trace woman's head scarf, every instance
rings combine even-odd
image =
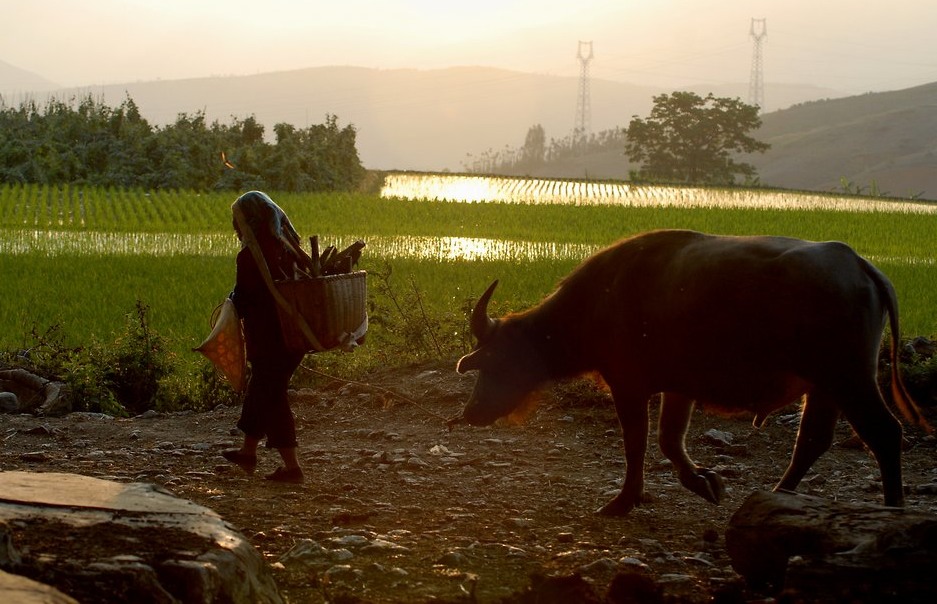
[[[285,212],[265,193],[258,191],[250,191],[240,196],[231,206],[235,216],[235,226],[243,237],[242,229],[246,227],[250,229],[259,244],[270,269],[277,268],[287,276],[291,276],[291,267],[303,268],[309,258],[302,250],[299,237]],[[244,222],[239,221],[237,215],[239,210]]]

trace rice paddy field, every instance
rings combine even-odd
[[[385,291],[417,292],[428,314],[459,316],[494,278],[502,282],[490,309],[497,313],[523,309],[543,298],[582,258],[622,237],[657,228],[685,228],[724,234],[770,234],[846,242],[881,268],[893,280],[899,295],[903,336],[937,336],[937,204],[756,189],[711,189],[638,186],[623,184],[400,173],[388,175],[381,194],[269,194],[286,211],[302,236],[318,235],[321,244],[346,245],[359,238],[367,242],[361,267],[367,270],[375,312],[392,306]],[[123,329],[138,300],[149,306],[150,325],[182,359],[196,356],[189,351],[208,333],[210,313],[234,286],[234,257],[239,248],[230,223],[234,194],[106,189],[89,187],[0,185],[0,350],[29,347],[30,333],[57,326],[69,343],[113,340]],[[370,344],[354,355],[368,354],[381,343],[381,321],[372,321]],[[448,334],[465,345],[465,333]]]

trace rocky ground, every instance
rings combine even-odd
[[[458,376],[449,365],[424,365],[371,376],[358,385],[336,381],[292,394],[307,482],[302,486],[274,484],[261,478],[276,467],[276,452],[264,450],[256,476],[248,476],[224,461],[219,452],[240,442],[234,427],[239,409],[222,407],[206,413],[148,414],[127,420],[77,412],[62,418],[0,415],[0,469],[71,472],[121,481],[149,481],[214,510],[249,538],[271,564],[283,596],[290,602],[510,602],[585,601],[612,593],[612,601],[625,601],[628,593],[639,601],[738,602],[764,597],[746,590],[725,553],[723,534],[729,518],[751,491],[771,488],[787,464],[797,427],[796,407],[772,416],[763,430],[753,429],[750,418],[729,419],[696,413],[688,440],[691,455],[700,464],[718,468],[727,483],[727,499],[716,507],[680,487],[659,452],[652,446],[646,464],[648,491],[654,500],[624,518],[603,518],[592,513],[619,490],[624,464],[616,418],[605,395],[582,384],[553,389],[525,424],[448,430],[443,419],[457,414],[472,388],[473,376]],[[849,426],[841,423],[836,446],[817,463],[800,491],[848,501],[882,502],[877,467],[872,458],[851,440]],[[937,441],[909,428],[904,466],[909,508],[937,514]]]

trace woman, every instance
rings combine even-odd
[[[251,475],[256,468],[258,444],[266,437],[266,447],[277,449],[284,464],[264,478],[274,481],[300,484],[304,478],[298,459],[294,417],[288,402],[287,391],[291,377],[303,358],[304,353],[289,351],[284,343],[277,312],[276,302],[259,267],[249,242],[254,239],[274,280],[293,276],[296,268],[305,264],[298,237],[285,213],[264,193],[252,190],[238,198],[232,206],[235,230],[243,246],[236,258],[236,285],[230,296],[244,325],[247,359],[251,367],[251,374],[237,427],[245,433],[241,448],[222,452],[223,456]]]

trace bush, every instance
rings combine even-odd
[[[23,367],[48,379],[65,382],[71,388],[74,410],[96,412],[117,416],[137,415],[149,410],[164,412],[205,410],[221,405],[238,405],[241,398],[207,360],[192,355],[181,362],[170,350],[166,340],[151,329],[148,319],[149,306],[138,299],[133,310],[127,314],[124,331],[111,343],[92,342],[83,346],[69,347],[64,344],[63,330],[57,325],[43,332],[34,327],[23,351],[0,353],[3,364]],[[386,264],[382,270],[371,272],[374,289],[369,301],[369,319],[372,329],[364,349],[353,355],[328,354],[308,356],[304,364],[309,373],[297,372],[293,384],[304,385],[318,376],[359,377],[379,367],[391,367],[432,360],[451,360],[472,348],[467,319],[473,303],[467,298],[460,307],[443,312],[435,311],[425,304],[425,294],[411,277],[406,283],[394,278],[392,268]]]
[[[910,393],[922,407],[932,407],[937,406],[937,342],[921,337],[917,337],[905,343],[901,348],[900,361],[903,378]]]
[[[49,379],[66,383],[72,395],[73,410],[104,413],[115,416],[126,416],[151,410],[170,411],[186,409],[202,409],[235,402],[238,397],[206,361],[190,378],[179,373],[175,356],[167,350],[165,339],[152,331],[147,320],[148,305],[138,300],[132,313],[128,313],[125,330],[115,341],[107,344],[93,341],[85,346],[65,346],[61,326],[55,325],[43,331],[33,327],[22,350],[0,353],[0,365],[20,367]]]
[[[172,355],[167,352],[165,340],[151,331],[147,321],[148,306],[138,299],[135,306],[135,312],[127,315],[126,331],[113,345],[109,353],[111,357],[110,369],[107,373],[107,380],[117,399],[126,410],[137,414],[154,408],[160,380],[173,372]]]

